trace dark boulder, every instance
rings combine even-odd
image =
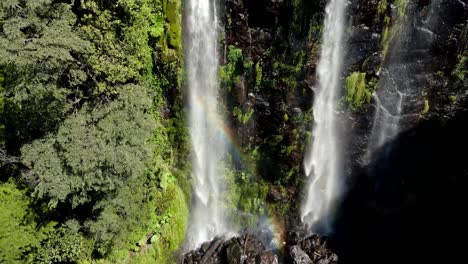
[[[293,264],[313,264],[312,260],[310,258],[305,251],[304,251],[300,248],[301,247],[297,245],[295,246],[290,247],[289,251],[291,259]]]
[[[287,247],[289,254],[290,262],[297,264],[303,263],[320,264],[338,264],[338,256],[330,250],[327,244],[327,240],[316,235],[306,237],[304,231],[294,231],[289,233],[288,247]]]
[[[265,251],[256,257],[256,264],[278,264],[278,257],[271,251]]]
[[[278,256],[272,251],[266,248],[255,236],[250,234],[228,239],[223,239],[219,238],[204,244],[201,249],[194,250],[184,255],[183,262],[185,264],[255,264],[279,264]]]
[[[229,245],[226,250],[227,252],[227,260],[229,264],[240,264],[244,263],[247,258],[247,256],[244,251],[242,247],[237,243],[233,243]]]

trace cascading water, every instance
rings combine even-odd
[[[417,118],[422,110],[420,104],[425,88],[430,86],[427,80],[431,79],[428,75],[431,71],[428,66],[433,58],[430,54],[431,45],[435,36],[433,31],[438,27],[437,23],[441,0],[432,0],[428,9],[429,11],[425,17],[420,15],[417,3],[408,3],[404,16],[399,18],[397,24],[398,29],[391,42],[391,47],[388,52],[386,59],[380,73],[380,80],[376,91],[373,95],[376,107],[366,160],[369,162],[373,154],[377,149],[388,153],[390,146],[384,145],[395,137],[404,126],[405,121]]]
[[[186,66],[188,77],[190,124],[190,133],[193,152],[192,170],[194,179],[193,196],[193,204],[191,214],[191,220],[188,233],[188,243],[190,248],[195,248],[219,235],[223,234],[225,230],[220,194],[223,188],[223,170],[221,166],[222,160],[225,155],[225,148],[223,138],[220,130],[223,126],[223,120],[218,111],[218,70],[219,66],[217,49],[218,33],[218,26],[216,5],[213,0],[190,0],[187,4],[187,9]]]
[[[314,232],[329,232],[331,222],[335,205],[341,191],[340,177],[341,173],[340,162],[340,152],[337,140],[336,110],[340,86],[340,76],[343,58],[342,52],[343,48],[343,39],[345,8],[345,0],[331,0],[327,6],[321,55],[318,67],[318,86],[313,107],[315,122],[312,139],[309,145],[309,150],[305,157],[304,166],[306,174],[309,178],[306,199],[302,205],[301,218],[303,223]]]

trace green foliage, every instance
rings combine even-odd
[[[168,48],[174,50],[179,58],[181,57],[182,49],[182,20],[180,12],[181,6],[181,0],[167,0],[165,9],[165,13],[168,21],[167,25],[168,27],[166,39],[167,39]],[[167,48],[165,52],[168,52]]]
[[[145,112],[151,108],[151,102],[142,88],[134,85],[129,85],[121,89],[121,94],[118,99],[106,105],[93,107],[85,105],[77,114],[64,121],[57,133],[22,147],[22,159],[24,164],[29,167],[39,183],[35,187],[34,197],[48,199],[50,208],[55,208],[59,202],[68,204],[73,208],[91,201],[94,195],[109,193],[123,185],[125,181],[142,175],[151,160],[152,150],[148,142],[155,127],[155,122]]]
[[[115,196],[106,197],[106,199],[98,202],[93,209],[100,212],[98,216],[95,220],[91,219],[85,222],[85,226],[93,238],[95,251],[98,255],[105,256],[110,253],[108,259],[113,260],[118,260],[120,251],[127,252],[136,247],[138,241],[146,234],[152,211],[151,204],[147,202],[149,196],[147,188],[145,186],[146,181],[143,179],[133,179],[124,186],[118,189]],[[128,255],[124,254],[125,258]]]
[[[41,248],[36,257],[35,263],[72,263],[90,258],[92,244],[79,233],[80,225],[76,220],[70,220],[70,221],[50,232],[45,240],[42,244]]]
[[[105,92],[116,93],[112,85],[139,79],[143,75],[148,74],[152,64],[152,51],[149,45],[149,40],[150,36],[154,36],[161,35],[162,10],[159,1],[146,0],[142,1],[124,0],[126,1],[118,1],[118,4],[111,4],[105,1],[81,1],[81,7],[84,14],[80,22],[80,28],[84,36],[91,41],[96,51],[86,59],[90,64],[98,80],[103,82],[99,84],[99,92]]]
[[[346,89],[346,93],[344,99],[345,103],[353,110],[357,110],[362,107],[364,103],[369,103],[371,98],[372,92],[367,89],[366,80],[366,73],[357,72],[353,72],[351,75],[346,78],[346,84],[345,82]]]
[[[5,141],[5,130],[4,111],[4,91],[2,86],[4,79],[3,75],[0,71],[0,147],[2,147],[4,145]]]
[[[426,98],[424,101],[424,106],[421,112],[420,113],[420,117],[422,117],[429,112],[430,109],[429,102]]]
[[[390,17],[386,16],[385,16],[383,24],[383,30],[381,36],[381,44],[384,56],[386,55],[388,51],[388,47],[390,38],[390,25],[391,21]]]
[[[184,194],[180,188],[173,181],[164,189],[154,189],[148,199],[148,206],[152,208],[147,216],[150,218],[147,225],[143,225],[146,232],[134,232],[134,238],[137,238],[128,248],[132,248],[133,253],[131,256],[128,251],[122,250],[115,250],[105,261],[99,263],[139,263],[143,264],[154,263],[177,263],[173,253],[181,246],[184,241],[189,211]],[[141,225],[147,218],[141,219],[136,218],[135,225]]]
[[[238,121],[242,124],[247,124],[250,120],[253,115],[254,111],[254,109],[249,109],[244,113],[240,108],[236,107],[234,107],[233,112],[233,116],[237,118]]]
[[[273,66],[275,75],[279,75],[281,82],[289,88],[294,89],[297,87],[298,79],[301,75],[302,70],[304,65],[305,55],[304,51],[298,51],[293,54],[286,53],[282,55],[280,59],[281,63],[275,62]]]
[[[400,18],[404,16],[406,9],[406,8],[408,4],[408,0],[394,0],[394,3],[393,3],[398,9],[398,15]]]
[[[273,136],[269,137],[268,141],[269,145],[274,146],[278,145],[279,144],[280,144],[283,139],[283,136],[281,135],[271,135]]]
[[[232,45],[229,45],[227,59],[228,57],[228,63],[225,65],[220,67],[220,79],[221,85],[226,86],[229,91],[230,91],[232,87],[236,84],[240,82],[240,77],[243,73],[243,57],[242,50],[237,48]]]
[[[177,163],[181,170],[176,172],[172,167],[187,151],[188,136],[180,106],[181,99],[173,98],[167,104],[165,97],[168,89],[177,90],[181,83],[181,0],[133,0],[27,1],[5,0],[0,2],[0,134],[5,127],[8,148],[21,155],[23,178],[33,188],[34,206],[21,191],[26,202],[16,205],[24,215],[9,216],[11,208],[1,208],[0,256],[8,263],[77,263],[98,262],[167,263],[174,250],[180,246],[184,235],[188,212],[186,201],[190,200],[184,162]],[[45,228],[37,228],[31,212],[31,207],[46,212],[36,221],[43,223],[55,220]],[[9,225],[3,225],[3,220],[15,226],[18,236],[8,233],[8,241],[4,240],[4,232],[13,232]],[[160,108],[169,109],[171,115],[159,116]],[[1,205],[8,205],[0,191]],[[12,249],[5,249],[7,241]],[[0,145],[4,138],[0,135]],[[18,196],[14,200],[23,201]]]
[[[36,230],[36,223],[30,207],[30,202],[24,191],[18,190],[13,182],[0,183],[0,263],[33,263],[33,252],[40,246],[40,242],[43,237],[43,229]]]
[[[229,187],[227,209],[231,218],[238,224],[243,227],[253,227],[257,224],[258,218],[262,215],[266,214],[266,198],[268,191],[268,185],[257,178],[246,172],[229,169],[227,169],[226,174],[227,184]]]
[[[255,66],[255,90],[258,92],[261,86],[262,80],[262,68],[260,64],[261,63],[256,63]]]
[[[229,49],[227,57],[229,62],[231,62],[235,63],[241,61],[243,61],[243,57],[242,50],[232,45],[229,45],[228,49]]]
[[[465,81],[465,78],[468,74],[468,57],[465,53],[464,55],[459,55],[458,58],[458,62],[452,74],[462,81]]]
[[[377,14],[380,15],[384,14],[386,12],[388,3],[387,4],[387,0],[380,0],[378,3],[377,10]]]
[[[21,7],[16,9],[14,1],[8,1],[3,5],[11,5],[4,14],[0,36],[0,67],[4,76],[3,86],[5,95],[8,102],[5,106],[5,121],[14,141],[18,143],[25,142],[38,137],[56,128],[57,124],[68,114],[83,97],[88,88],[84,86],[86,75],[82,65],[77,59],[91,52],[91,47],[88,42],[83,40],[72,30],[76,20],[70,5],[51,1],[23,1]]]
[[[401,29],[402,23],[405,19],[405,15],[406,9],[408,2],[408,0],[393,0],[393,5],[397,7],[397,11],[396,16],[392,17],[385,16],[383,23],[384,23],[381,40],[382,49],[383,57],[385,58],[388,51],[390,41],[397,33]],[[380,2],[379,7],[380,9]]]
[[[165,124],[169,141],[174,146],[178,146],[173,150],[175,151],[174,156],[184,155],[184,154],[189,152],[189,148],[190,148],[189,144],[190,140],[189,133],[187,126],[187,121],[183,113],[178,112],[175,117],[168,120]]]
[[[158,237],[154,246],[159,254],[156,263],[164,263],[175,262],[174,256],[172,256],[173,252],[181,246],[185,238],[186,229],[189,211],[184,194],[175,184],[171,184],[164,190],[158,193],[154,200],[155,204],[156,212],[159,225],[156,225],[154,235]]]

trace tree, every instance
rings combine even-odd
[[[0,31],[0,67],[4,78],[3,85],[4,93],[9,102],[5,106],[5,119],[7,134],[13,138],[10,142],[19,145],[24,142],[28,142],[56,128],[59,122],[80,105],[88,87],[85,83],[90,81],[87,71],[90,71],[77,59],[92,51],[89,42],[82,40],[77,33],[73,32],[73,26],[76,22],[75,16],[71,10],[71,5],[48,0],[32,1],[4,0],[0,4],[1,16]]]
[[[79,231],[80,227],[79,223],[75,220],[69,220],[67,222],[48,234],[47,238],[43,242],[41,248],[39,249],[34,261],[36,263],[75,263],[81,260],[89,259],[91,251],[91,243],[83,237]]]
[[[0,183],[0,263],[30,263],[33,261],[31,253],[40,246],[40,241],[43,237],[43,233],[41,229],[37,229],[32,212],[29,206],[30,202],[24,191],[18,190],[12,181],[5,183]]]
[[[80,30],[86,38],[91,41],[96,52],[86,58],[100,82],[99,92],[116,93],[115,85],[125,83],[142,81],[142,77],[151,73],[153,62],[153,46],[162,35],[164,31],[164,19],[160,0],[120,0],[102,1],[91,0],[87,1],[81,1],[78,7],[83,14],[79,22]]]
[[[5,141],[5,137],[4,130],[5,129],[4,122],[4,93],[2,85],[4,78],[2,73],[0,71],[0,148],[4,146]]]
[[[156,125],[155,120],[147,113],[153,105],[143,87],[128,85],[122,88],[120,96],[115,100],[107,104],[94,106],[86,105],[76,114],[65,120],[56,133],[25,146],[21,149],[23,162],[31,171],[35,181],[34,193],[35,197],[48,200],[49,208],[55,208],[59,202],[73,208],[91,202],[96,202],[97,197],[104,197],[113,193],[129,179],[134,179],[142,175],[152,159],[152,147],[149,142]]]

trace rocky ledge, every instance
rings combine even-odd
[[[289,237],[291,238],[286,244],[286,241],[281,249],[274,249],[268,248],[253,235],[247,234],[229,239],[217,238],[212,241],[204,243],[199,249],[190,252],[184,255],[183,264],[276,264],[281,263],[304,264],[338,264],[338,256],[330,250],[327,246],[326,240],[316,235],[313,235],[302,239],[298,233],[291,233]]]

